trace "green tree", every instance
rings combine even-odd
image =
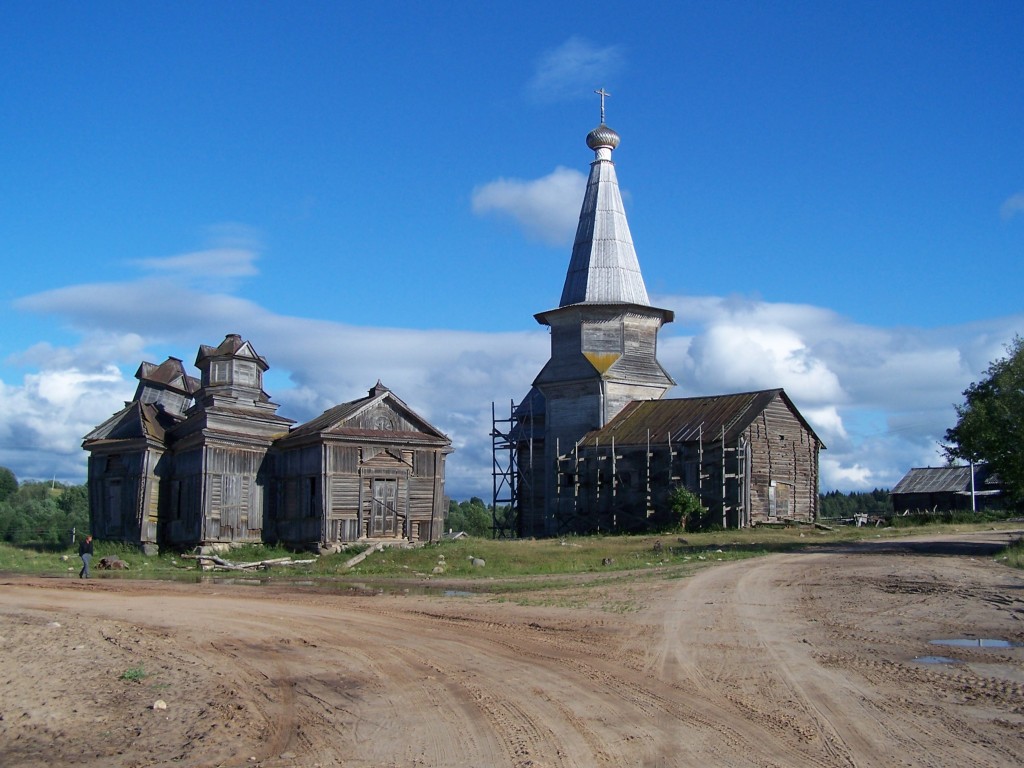
[[[492,536],[493,520],[491,508],[479,497],[473,497],[468,501],[458,502],[450,501],[446,527],[454,531],[463,531],[473,536],[488,537]]]
[[[28,482],[21,484],[16,493],[0,502],[0,540],[19,545],[41,545],[51,547],[68,546],[73,528],[81,533],[86,531],[89,523],[87,492],[85,485],[55,487],[51,482]]]
[[[949,460],[984,461],[998,474],[1010,498],[1019,505],[1024,503],[1024,376],[1024,340],[1017,335],[1007,347],[1007,356],[991,362],[983,379],[970,385],[963,393],[964,403],[956,406],[957,424],[946,432],[944,451]]]
[[[865,514],[871,516],[889,516],[892,512],[890,492],[885,489],[875,489],[869,492],[854,491],[846,493],[835,490],[820,494],[819,516],[826,519],[845,518],[852,518],[858,514]]]
[[[0,467],[0,501],[6,500],[18,490],[18,481],[13,471],[5,467]]]

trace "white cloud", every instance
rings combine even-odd
[[[1018,214],[1024,214],[1024,191],[1013,195],[1003,202],[1000,208],[1000,212],[1001,216],[1004,220],[1008,220]]]
[[[0,381],[0,465],[10,467],[19,478],[84,480],[85,473],[81,437],[121,408],[134,392],[134,387],[116,366],[108,364],[102,371],[87,372],[72,368],[60,370],[52,369],[26,375],[20,385],[11,386]]]
[[[559,166],[551,174],[536,180],[510,179],[499,179],[474,188],[472,195],[472,211],[478,215],[495,213],[513,218],[527,235],[550,245],[564,245],[572,242],[579,216],[580,204],[586,185],[587,177],[579,171]]]
[[[239,248],[214,248],[166,257],[140,259],[132,262],[147,270],[174,275],[212,277],[244,277],[259,274],[254,264],[258,255],[251,250]]]
[[[122,407],[135,390],[131,376],[141,361],[160,362],[169,354],[190,362],[200,344],[217,344],[227,332],[240,332],[270,364],[268,391],[283,416],[302,422],[338,403],[362,397],[378,379],[452,439],[457,451],[450,462],[449,493],[485,495],[491,483],[490,433],[492,400],[507,413],[509,400],[522,398],[547,356],[547,334],[540,328],[526,332],[496,333],[351,326],[339,323],[277,315],[255,304],[233,296],[208,294],[146,280],[131,283],[68,287],[25,297],[17,302],[17,309],[61,316],[77,327],[105,326],[107,333],[86,335],[77,347],[55,347],[42,341],[11,359],[19,365],[46,369],[26,376],[20,385],[0,385],[0,419],[6,418],[10,428],[0,433],[0,465],[11,467],[19,477],[49,477],[56,465],[58,478],[81,482],[85,475],[85,454],[80,447],[82,436]],[[88,362],[94,371],[90,379],[79,367]],[[51,431],[43,441],[45,423]]]
[[[9,359],[29,370],[20,383],[0,383],[0,465],[11,467],[21,477],[84,478],[85,456],[79,447],[82,436],[120,408],[134,390],[133,374],[140,361],[161,362],[169,353],[189,362],[200,344],[216,344],[229,332],[242,333],[271,364],[267,390],[284,416],[303,422],[337,403],[361,397],[378,379],[453,439],[456,450],[449,462],[448,490],[455,498],[489,495],[491,484],[491,403],[495,401],[499,416],[507,415],[510,401],[523,398],[548,355],[548,334],[542,329],[501,333],[366,327],[279,315],[246,299],[143,280],[127,283],[69,287],[25,297],[16,303],[17,309],[57,316],[77,328],[89,329],[75,346],[57,346],[41,341]],[[756,298],[660,296],[655,303],[675,310],[677,320],[662,331],[658,358],[679,383],[670,397],[784,387],[829,448],[821,456],[822,490],[891,487],[910,467],[942,463],[937,444],[955,418],[952,406],[1024,323],[1024,315],[941,329],[883,328],[854,323],[832,311],[808,305],[771,303]]]
[[[1000,352],[1024,321],[1022,316],[1000,318],[982,323],[937,329],[883,328],[854,323],[832,311],[807,305],[771,303],[748,297],[694,297],[658,296],[654,302],[676,310],[676,323],[666,327],[659,349],[662,362],[675,376],[682,394],[708,394],[783,386],[829,448],[821,457],[822,490],[890,487],[911,467],[942,464],[938,443],[955,420],[953,404],[961,400],[961,392]]]
[[[97,332],[85,335],[75,347],[55,346],[47,342],[36,343],[23,352],[11,356],[11,361],[18,365],[46,371],[57,371],[71,369],[85,372],[108,371],[113,362],[129,361],[138,358],[143,354],[144,342],[142,337],[134,333],[121,334],[106,332]]]
[[[854,464],[850,466],[844,466],[838,461],[824,453],[820,462],[821,473],[832,478],[834,487],[866,490],[886,485],[885,480],[880,481],[872,470],[859,464]]]
[[[547,102],[588,95],[595,89],[605,85],[623,68],[624,58],[621,46],[615,45],[600,47],[581,37],[573,36],[556,48],[547,51],[540,57],[534,74],[527,85],[527,95],[536,101]]]
[[[753,324],[719,322],[710,326],[691,343],[689,350],[695,378],[709,384],[719,382],[743,389],[760,389],[766,381],[775,382],[773,386],[784,387],[792,397],[813,403],[838,402],[846,399],[836,375],[821,358],[817,357],[796,329],[778,324]]]

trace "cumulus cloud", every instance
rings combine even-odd
[[[527,95],[537,101],[548,102],[588,95],[597,87],[604,85],[624,67],[624,55],[621,46],[615,45],[601,47],[581,37],[573,36],[557,47],[543,53],[539,59],[534,74],[527,85]]]
[[[775,303],[742,296],[710,297],[659,296],[654,303],[676,310],[676,323],[666,327],[660,349],[661,361],[679,381],[678,393],[692,395],[783,387],[828,447],[821,460],[822,490],[890,487],[911,467],[942,464],[938,443],[955,420],[953,404],[961,400],[961,392],[997,356],[1024,320],[1022,316],[999,318],[983,323],[936,329],[874,327],[856,323],[830,310],[808,305]]]
[[[541,329],[519,332],[496,333],[356,326],[277,314],[238,297],[212,294],[143,280],[125,283],[67,287],[22,298],[16,305],[19,310],[56,315],[83,329],[102,324],[108,331],[84,335],[78,345],[58,346],[40,341],[10,359],[18,365],[43,369],[14,384],[0,383],[0,418],[7,426],[0,433],[0,465],[11,467],[20,478],[57,476],[78,483],[85,477],[85,453],[80,449],[81,437],[122,407],[137,384],[131,377],[141,360],[159,363],[170,354],[190,362],[201,344],[218,344],[226,332],[241,332],[271,365],[265,385],[281,415],[302,422],[339,403],[364,396],[378,379],[452,439],[457,452],[450,461],[449,494],[485,496],[490,485],[491,401],[507,411],[510,401],[522,397],[547,357],[547,334]],[[185,317],[181,311],[183,304],[191,308]],[[139,311],[145,306],[142,327]]]
[[[777,324],[745,324],[741,322],[720,322],[708,327],[689,347],[694,377],[708,384],[728,383],[735,387],[755,389],[768,380],[785,389],[793,396],[813,403],[844,401],[845,397],[837,376],[822,359],[813,352],[796,329]]]
[[[1024,214],[1024,191],[1013,195],[1003,202],[1000,208],[1001,217],[1005,220],[1009,220],[1016,215],[1020,214]]]
[[[88,372],[72,367],[64,369],[50,369],[26,375],[18,385],[9,385],[0,381],[0,465],[10,467],[19,478],[84,480],[85,474],[81,438],[94,427],[122,408],[125,401],[131,398],[134,388],[117,367],[109,364],[103,370]]]
[[[169,354],[189,362],[200,344],[217,344],[227,332],[241,332],[271,364],[266,388],[284,416],[303,422],[333,405],[362,396],[379,379],[453,440],[456,450],[449,462],[448,491],[454,498],[487,497],[491,484],[491,402],[502,416],[525,395],[548,355],[548,335],[543,329],[498,333],[357,326],[278,314],[247,299],[144,279],[133,282],[68,287],[21,298],[15,309],[55,316],[81,331],[77,343],[58,345],[39,340],[8,359],[28,370],[19,381],[0,381],[0,465],[11,467],[20,477],[51,477],[79,481],[85,477],[85,455],[80,448],[81,437],[118,410],[134,391],[133,374],[140,361],[160,362]],[[662,331],[658,358],[679,384],[669,396],[703,395],[783,387],[828,447],[821,457],[821,490],[890,487],[911,467],[941,464],[938,442],[956,417],[952,406],[1024,323],[1024,315],[941,329],[887,328],[855,323],[833,311],[809,305],[766,302],[756,297],[655,296],[654,304],[675,310],[677,320]]]
[[[501,178],[475,188],[472,194],[472,210],[476,215],[496,214],[512,218],[528,236],[550,245],[564,245],[572,242],[579,215],[579,207],[586,185],[587,177],[579,171],[559,166],[548,176],[532,180]]]

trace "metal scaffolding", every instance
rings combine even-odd
[[[521,428],[514,401],[510,401],[509,418],[497,418],[495,403],[492,401],[492,538],[501,539],[515,538],[519,529],[518,520],[520,508],[519,489],[520,479],[517,442],[521,433]]]

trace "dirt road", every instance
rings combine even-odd
[[[991,562],[989,552],[1009,539],[1007,533],[966,538],[858,545],[715,565],[688,579],[631,580],[516,596],[520,604],[484,595],[340,595],[293,588],[91,580],[4,578],[0,587],[0,761],[5,766],[375,766],[995,766],[1024,765],[1024,648],[943,647],[930,640],[974,638],[1024,642],[1024,575]],[[950,657],[944,664],[917,660],[929,656]]]

